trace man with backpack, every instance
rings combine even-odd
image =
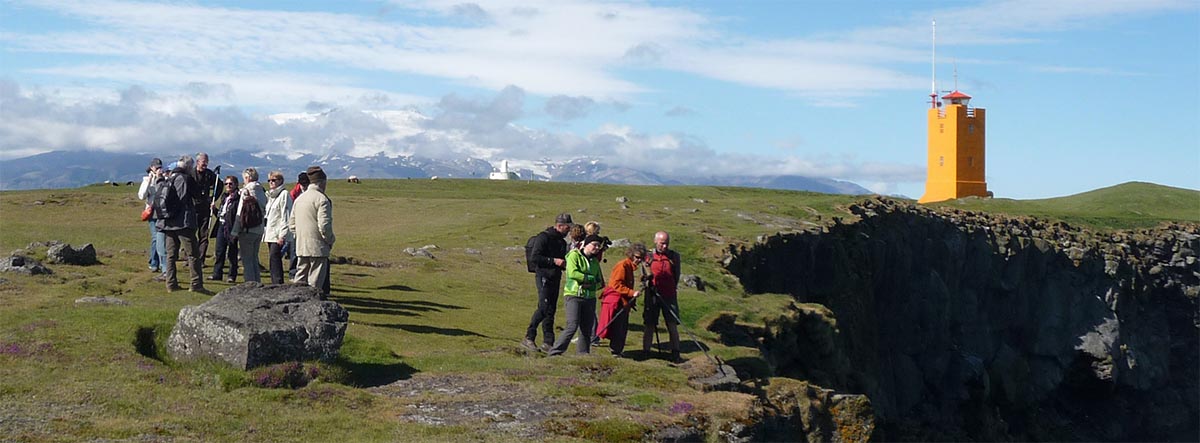
[[[206,294],[212,294],[203,287],[200,263],[204,260],[199,254],[196,232],[197,224],[194,203],[198,184],[192,174],[194,163],[192,157],[186,155],[181,157],[159,188],[155,198],[154,208],[157,216],[157,228],[164,233],[167,247],[166,273],[166,286],[168,293],[182,288],[177,284],[176,265],[181,244],[189,251],[187,261],[190,273],[190,291]]]
[[[573,222],[570,214],[564,213],[556,217],[555,224],[536,235],[527,242],[527,266],[529,271],[535,273],[535,285],[538,296],[538,305],[533,314],[522,345],[529,349],[547,352],[553,344],[554,336],[554,321],[567,249],[564,239]],[[538,324],[542,326],[543,344],[540,349],[535,343]]]

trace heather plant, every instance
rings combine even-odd
[[[320,369],[315,365],[306,365],[300,362],[286,362],[255,369],[251,371],[251,378],[256,386],[267,388],[279,388],[296,389],[306,386],[320,375]]]
[[[684,401],[676,401],[669,409],[669,413],[675,415],[685,415],[691,413],[695,409],[694,405],[688,402]]]

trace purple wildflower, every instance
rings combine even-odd
[[[678,401],[670,407],[669,412],[672,414],[688,414],[694,409],[693,405],[685,401]]]

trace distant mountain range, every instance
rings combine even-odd
[[[222,167],[221,175],[238,175],[243,168],[254,167],[261,171],[280,170],[290,183],[299,172],[312,165],[321,165],[332,178],[345,178],[353,175],[363,179],[374,178],[426,178],[433,177],[486,179],[495,168],[487,161],[479,159],[444,160],[412,156],[389,157],[382,155],[365,157],[261,154],[247,151],[231,151],[212,155],[210,168]],[[582,158],[559,163],[540,162],[544,170],[536,172],[530,169],[515,169],[522,179],[646,185],[704,185],[753,187],[839,194],[872,194],[868,190],[852,182],[800,176],[662,176],[639,170],[608,165],[599,160]],[[94,183],[140,181],[153,155],[113,153],[96,151],[56,151],[0,162],[0,190],[11,190],[76,187]],[[171,162],[172,158],[163,158],[164,165]]]

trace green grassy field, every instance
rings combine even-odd
[[[1200,220],[1200,192],[1142,182],[1131,182],[1064,197],[1032,200],[992,199],[964,199],[941,203],[936,205],[971,210],[1048,218],[1060,220],[1076,225],[1105,229],[1125,229],[1150,227],[1165,221],[1185,220],[1195,222]]]
[[[666,229],[684,258],[684,273],[698,275],[710,286],[705,293],[685,288],[680,295],[683,321],[717,356],[765,369],[755,348],[722,345],[702,327],[720,312],[737,312],[740,321],[760,324],[790,302],[786,295],[745,296],[736,280],[722,271],[719,263],[728,244],[752,241],[759,235],[804,228],[846,214],[838,209],[856,197],[754,189],[707,187],[659,187],[468,180],[366,180],[362,184],[330,183],[338,240],[333,254],[387,266],[335,265],[333,298],[351,312],[346,342],[339,361],[320,365],[320,380],[299,390],[260,388],[251,383],[255,375],[214,364],[181,364],[164,357],[161,347],[181,306],[200,304],[208,298],[184,292],[166,293],[146,269],[147,227],[137,220],[142,205],[133,187],[91,186],[80,189],[0,192],[0,251],[14,251],[34,242],[57,240],[77,246],[93,242],[103,264],[87,267],[55,265],[51,276],[0,275],[0,431],[20,442],[161,437],[187,441],[407,441],[623,439],[687,419],[674,406],[693,405],[715,423],[737,414],[740,400],[728,393],[703,394],[688,387],[682,371],[659,358],[612,359],[603,348],[596,356],[547,358],[524,353],[518,345],[536,301],[531,275],[525,271],[522,248],[527,237],[549,225],[556,213],[570,212],[578,222],[599,220],[604,235],[649,243],[655,230]],[[1165,220],[1200,221],[1200,192],[1122,185],[1114,192],[1026,202],[995,200],[945,204],[975,209],[1053,217],[1103,226],[1146,226]],[[430,424],[404,419],[421,403],[452,405],[461,401],[494,402],[523,397],[561,403],[579,412],[547,421],[545,435],[533,437],[496,432],[489,422]],[[366,388],[395,381],[459,375],[484,388],[453,395],[432,391],[406,396],[384,395]],[[75,305],[83,296],[113,296],[132,302],[129,306]],[[436,244],[435,259],[412,257],[401,250]],[[631,324],[629,344],[640,342],[640,327]],[[205,282],[215,292],[230,286],[223,282]],[[686,357],[703,358],[695,348]],[[628,197],[627,210],[616,199]]]

